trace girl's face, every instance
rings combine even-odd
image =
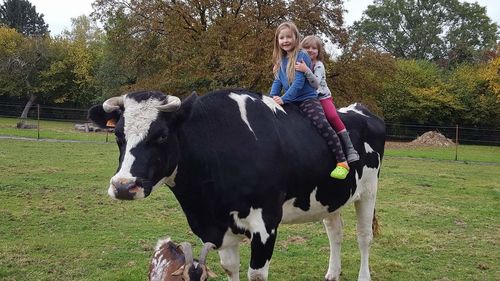
[[[293,51],[295,49],[296,45],[296,38],[293,32],[288,28],[284,28],[279,32],[278,37],[278,44],[281,49],[288,53]]]
[[[316,45],[314,44],[308,45],[305,49],[309,56],[310,56],[311,60],[316,61],[318,56],[318,49]]]

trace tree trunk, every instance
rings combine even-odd
[[[17,128],[32,128],[34,127],[27,124],[27,119],[29,111],[31,107],[36,99],[36,97],[34,94],[30,94],[30,98],[25,106],[25,107],[22,113],[19,121],[17,124]]]

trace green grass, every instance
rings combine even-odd
[[[386,156],[409,157],[443,160],[455,160],[455,155],[457,155],[457,160],[469,162],[474,161],[496,163],[500,163],[500,146],[488,146],[466,145],[459,145],[457,150],[456,146],[444,147],[419,147],[407,148],[389,149],[385,152]]]
[[[75,130],[75,122],[52,121],[40,120],[40,130],[36,129],[17,129],[16,125],[19,120],[18,118],[0,118],[0,136],[24,137],[27,138],[38,138],[38,131],[41,139],[77,140],[80,141],[89,141],[106,142],[106,132],[95,132],[87,133]],[[29,119],[28,124],[36,125],[38,124],[37,120]],[[109,134],[109,140],[114,140],[113,134]]]
[[[114,144],[98,143],[62,143],[10,140],[0,140],[0,280],[145,280],[153,247],[159,237],[170,236],[176,241],[189,241],[197,245],[195,252],[200,250],[199,241],[190,231],[185,218],[171,192],[166,188],[159,189],[145,200],[132,202],[110,200],[106,193],[110,177],[116,169],[117,148]],[[432,161],[402,157],[388,157],[383,164],[377,204],[377,212],[383,233],[373,241],[370,262],[373,280],[500,280],[500,180],[500,165],[469,162]],[[278,239],[270,269],[270,280],[322,280],[327,268],[328,244],[321,222],[296,225],[282,225],[279,230]],[[354,207],[350,206],[344,210],[344,242],[342,248],[343,281],[357,280],[359,257],[355,233]],[[208,263],[219,276],[213,280],[225,280],[217,255],[211,252]],[[245,281],[249,252],[248,244],[242,243],[241,276]],[[490,147],[474,147],[476,155],[492,153]],[[388,156],[396,152],[389,149]]]

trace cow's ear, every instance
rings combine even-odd
[[[174,112],[174,115],[170,122],[170,124],[171,128],[176,127],[181,124],[184,120],[188,119],[191,114],[193,105],[196,101],[198,98],[197,92],[193,92],[190,96],[183,100],[179,109],[178,110]]]
[[[105,112],[102,106],[103,105],[96,105],[92,107],[91,107],[88,112],[88,119],[92,120],[97,125],[102,128],[113,128],[120,118],[121,114],[121,110],[116,110],[110,113]]]

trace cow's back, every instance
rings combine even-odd
[[[335,166],[335,158],[328,149],[326,143],[309,121],[300,111],[297,106],[290,104],[283,107],[286,113],[278,108],[273,110],[265,101],[267,97],[242,90],[223,91],[210,93],[197,99],[193,104],[190,118],[183,124],[180,136],[183,150],[186,154],[185,163],[189,163],[189,171],[197,176],[190,178],[191,184],[200,185],[213,184],[212,188],[224,193],[223,197],[215,198],[217,204],[230,205],[234,202],[245,202],[249,205],[256,205],[249,198],[259,198],[259,203],[264,198],[275,201],[279,198],[283,200],[298,198],[296,204],[304,208],[311,203],[306,200],[315,188],[333,209],[342,206],[355,191],[354,176],[342,181],[330,178],[329,174]],[[383,152],[383,142],[368,138],[383,127],[383,122],[374,116],[362,115],[351,110],[341,115],[350,132],[355,146],[360,152],[363,161],[364,142],[369,142],[375,150]],[[363,162],[359,161],[352,168],[362,167]]]

